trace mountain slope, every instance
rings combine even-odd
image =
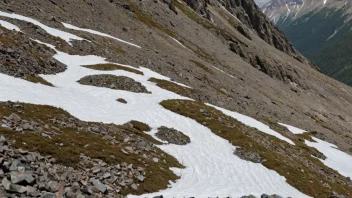
[[[342,166],[352,161],[351,152],[352,89],[322,74],[308,61],[293,48],[288,39],[265,18],[253,1],[228,1],[223,3],[216,1],[162,1],[67,0],[59,1],[36,0],[31,2],[25,1],[0,1],[0,19],[7,22],[2,24],[0,36],[1,50],[0,98],[1,102],[0,154],[7,157],[1,161],[0,170],[4,172],[0,188],[0,196],[55,196],[78,197],[82,196],[115,197],[153,197],[162,195],[166,197],[239,197],[248,195],[277,194],[287,197],[325,197],[341,195],[348,196],[352,193],[349,166]],[[306,130],[297,130],[289,125],[293,125]]]
[[[299,51],[320,68],[322,72],[344,83],[351,85],[351,80],[349,76],[351,75],[351,58],[347,54],[351,53],[349,45],[350,30],[352,26],[351,17],[351,2],[335,1],[326,1],[325,3],[321,1],[272,1],[263,6],[263,11],[288,37]]]

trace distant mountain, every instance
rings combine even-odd
[[[318,66],[322,72],[349,85],[352,85],[352,56],[349,55],[352,53],[351,41],[352,35],[351,29],[352,25],[352,1],[332,0],[272,0],[261,7],[263,11],[273,23],[275,23],[287,36],[292,42],[296,49]]]
[[[261,7],[270,1],[271,0],[255,0],[255,3],[260,7]]]

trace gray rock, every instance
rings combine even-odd
[[[144,181],[145,177],[141,175],[138,175],[137,179],[142,182]]]
[[[22,121],[21,120],[20,116],[16,115],[18,114],[13,113],[7,118],[10,120],[14,120],[16,122]]]
[[[98,190],[103,193],[105,193],[107,189],[105,185],[103,184],[98,180],[95,180],[91,183],[93,183],[94,187]]]
[[[248,152],[241,148],[236,148],[235,152],[233,153],[236,155],[240,158],[244,160],[250,161],[256,163],[261,163],[261,158],[257,153],[249,152]]]
[[[92,187],[93,188],[92,186],[88,186],[88,187],[81,190],[82,192],[83,193],[88,195],[92,195],[93,193]]]
[[[4,136],[0,136],[0,144],[4,145],[8,145],[6,144],[8,143],[6,138]]]
[[[283,198],[280,196],[275,194],[273,195],[262,194],[261,197],[262,198]]]
[[[157,131],[156,136],[160,139],[168,142],[172,144],[181,145],[185,145],[189,143],[190,143],[190,138],[179,131],[175,129],[165,127],[162,127],[158,128],[158,133]]]
[[[11,164],[11,165],[9,169],[11,171],[18,171],[18,169],[20,162],[18,160],[14,160]]]
[[[101,74],[103,75],[95,75],[87,76],[83,78],[78,81],[80,84],[100,87],[104,87],[112,89],[129,91],[137,93],[150,93],[146,88],[145,86],[131,78],[123,76],[118,76],[106,74]]]
[[[35,180],[35,179],[31,174],[18,172],[11,172],[11,182],[15,184],[17,184],[25,182],[28,184],[32,184]]]
[[[2,180],[2,184],[6,190],[10,192],[21,193],[25,193],[27,190],[27,188],[16,184],[12,184],[7,178],[5,178]]]
[[[49,181],[45,186],[46,190],[50,192],[54,192],[52,193],[59,191],[60,186],[61,186],[58,182],[54,181]]]
[[[40,197],[42,198],[56,198],[56,195],[53,193],[45,193],[45,194]]]
[[[138,189],[138,185],[136,184],[132,184],[131,187],[133,190],[137,191]]]
[[[109,173],[104,173],[103,178],[106,179],[112,176],[111,175],[110,173]]]
[[[30,124],[28,123],[26,123],[22,125],[22,129],[24,130],[28,130],[30,128]]]

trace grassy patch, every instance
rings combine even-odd
[[[186,5],[178,1],[174,1],[174,5],[180,10],[187,16],[191,19],[197,23],[201,25],[205,28],[209,30],[214,30],[217,35],[221,35],[224,39],[228,41],[232,40],[232,35],[228,32],[227,31],[216,26],[215,24],[208,20],[198,15],[196,12]]]
[[[132,127],[138,130],[147,132],[151,130],[151,128],[146,124],[145,123],[133,120],[129,122],[134,126]]]
[[[28,81],[32,82],[33,83],[38,83],[49,86],[54,87],[54,85],[40,77],[41,76],[33,75],[25,75],[25,79]]]
[[[17,42],[13,40],[6,36],[0,35],[0,41],[3,46],[8,47],[14,46],[16,43]]]
[[[130,2],[130,6],[131,6],[134,12],[137,19],[151,28],[155,28],[171,37],[176,38],[174,39],[178,38],[179,42],[181,43],[189,49],[191,50],[199,56],[204,58],[207,60],[211,61],[215,61],[215,58],[214,58],[203,50],[198,46],[190,41],[184,38],[179,39],[181,38],[177,34],[177,33],[169,29],[164,27],[149,15],[145,13],[142,12],[134,3]],[[173,3],[177,3],[176,1]]]
[[[168,168],[173,167],[183,167],[176,159],[157,148],[153,151],[152,155],[156,154],[161,157],[157,164],[153,160],[145,159],[142,155],[132,154],[123,154],[121,145],[113,144],[101,135],[86,130],[86,126],[97,125],[108,129],[109,134],[114,135],[114,132],[123,130],[125,132],[134,135],[142,134],[143,132],[133,129],[125,129],[121,126],[111,125],[106,125],[99,123],[90,123],[79,121],[79,127],[73,127],[60,125],[52,122],[54,118],[61,120],[74,119],[71,115],[61,109],[49,106],[27,104],[19,103],[25,107],[19,109],[10,107],[5,103],[0,103],[0,116],[8,116],[12,113],[17,113],[23,120],[34,121],[41,125],[48,124],[60,129],[57,135],[52,137],[52,139],[42,137],[40,131],[20,133],[4,128],[0,128],[0,134],[8,138],[11,146],[34,152],[38,152],[42,155],[50,155],[56,159],[57,163],[64,165],[78,168],[78,163],[80,152],[90,157],[103,160],[109,164],[115,164],[124,162],[145,168],[146,172],[146,177],[145,182],[141,183],[136,193],[127,188],[121,192],[125,195],[132,193],[139,194],[158,191],[166,188],[170,180],[174,181],[179,178]],[[149,135],[144,134],[143,138]],[[141,162],[145,161],[147,165]],[[49,129],[43,128],[44,131]]]
[[[147,14],[142,12],[134,3],[130,1],[129,3],[131,7],[132,8],[134,13],[138,20],[142,22],[147,25],[147,26],[151,28],[153,27],[159,30],[172,37],[176,37],[177,36],[175,32],[169,29],[165,28],[160,24],[153,19],[152,16],[151,16]]]
[[[199,62],[194,60],[191,60],[189,61],[193,63],[200,68],[208,73],[212,73],[210,74],[214,73],[207,67],[203,64]]]
[[[144,75],[144,73],[136,69],[134,69],[127,67],[119,65],[113,64],[98,64],[94,65],[88,65],[82,66],[91,69],[105,71],[122,70],[123,70],[134,73],[141,75]]]
[[[307,140],[311,142],[316,142],[312,137],[310,132],[306,132],[301,134],[297,134],[295,135],[305,140]]]
[[[156,83],[157,87],[158,85],[159,87],[175,93],[180,95],[183,96],[192,98],[193,95],[202,94],[202,91],[185,87],[171,82],[170,81],[153,78],[150,78],[149,81],[152,82]]]
[[[315,197],[329,197],[334,192],[341,194],[349,194],[352,190],[351,188],[340,183],[339,181],[347,181],[347,179],[340,175],[335,171],[327,167],[321,162],[315,158],[311,157],[309,153],[299,147],[292,145],[273,136],[268,135],[255,129],[244,125],[231,117],[225,115],[221,112],[200,102],[185,100],[168,100],[160,103],[165,108],[179,114],[193,119],[212,130],[213,133],[227,140],[235,146],[239,146],[247,151],[259,154],[263,162],[264,166],[275,171],[286,178],[288,183],[307,195]],[[320,173],[320,170],[328,171],[336,176],[333,181]],[[318,168],[312,169],[313,166]]]

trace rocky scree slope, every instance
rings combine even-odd
[[[19,26],[27,37],[51,44],[56,49],[71,55],[72,60],[77,55],[98,55],[123,64],[144,66],[184,84],[193,86],[192,88],[161,80],[149,79],[161,87],[202,102],[194,104],[186,101],[171,101],[163,103],[164,107],[178,114],[186,115],[212,130],[215,134],[229,141],[235,146],[239,144],[234,137],[238,136],[245,139],[243,147],[248,150],[236,153],[244,159],[258,162],[258,152],[266,160],[265,167],[274,170],[287,179],[290,185],[311,196],[350,195],[350,181],[313,158],[309,154],[325,159],[322,154],[303,145],[301,147],[291,146],[286,142],[244,126],[204,105],[209,103],[252,116],[273,127],[279,121],[292,124],[306,129],[323,139],[336,144],[344,152],[351,153],[351,89],[321,74],[300,58],[290,56],[265,42],[252,27],[239,19],[247,16],[262,16],[258,10],[245,5],[252,5],[256,8],[252,1],[241,2],[236,0],[227,10],[220,2],[208,3],[206,7],[208,15],[203,16],[192,9],[191,3],[183,2],[135,1],[47,1],[36,0],[30,4],[26,1],[6,1],[0,2],[3,13],[13,12],[34,18],[51,27],[66,31],[85,39],[68,42],[51,35],[41,27],[15,19],[1,18]],[[137,181],[133,185],[121,186],[122,192],[107,192],[125,195],[129,193],[144,193],[156,191],[167,186],[167,181],[177,179],[176,175],[167,170],[169,166],[183,167],[171,158],[167,160],[164,169],[160,169],[161,157],[149,157],[146,153],[149,167],[165,172],[157,176],[162,175],[163,181],[157,184]],[[64,139],[55,128],[34,133],[24,133],[26,137],[13,135],[19,125],[13,126],[10,118],[11,129],[1,130],[11,142],[18,137],[22,140],[35,137],[57,149]],[[141,48],[84,31],[66,29],[62,21],[84,28],[98,30],[138,44]],[[136,146],[122,148],[117,155],[127,157],[117,163],[133,159],[134,164],[143,164],[143,152],[138,151]],[[130,135],[145,139],[156,144],[161,144],[141,130],[127,130],[127,135],[117,139],[120,144],[129,143]],[[100,129],[93,126],[87,135],[92,132],[101,134],[104,139],[102,144],[116,143],[113,137]],[[302,139],[290,133],[282,133],[284,137],[295,143]],[[287,153],[292,154],[293,158],[287,158],[292,161],[300,154],[297,163],[281,163],[288,157]],[[94,181],[89,179],[87,183],[81,184],[94,190]],[[112,157],[104,154],[101,158],[110,163],[115,163]],[[104,90],[106,94],[116,90],[106,90],[103,84],[100,88],[90,88],[96,91]],[[143,81],[144,85],[153,93],[158,89]],[[33,107],[32,116],[40,115],[40,107]],[[24,147],[17,141],[12,144],[18,148],[33,149],[29,146]],[[287,172],[302,176],[302,180],[285,175]],[[139,123],[135,123],[130,128],[149,128]],[[140,100],[156,97],[157,95],[144,94]],[[25,122],[20,119],[19,133],[23,132]],[[82,186],[74,186],[79,188],[76,193],[87,193]],[[4,34],[13,35],[16,31],[2,30]],[[231,9],[240,10],[238,16],[231,14]],[[66,82],[59,79],[51,81],[61,85]],[[58,163],[65,158],[57,152]],[[251,147],[253,142],[259,142],[260,147]],[[86,144],[81,147],[87,156],[90,150],[83,149]],[[74,162],[66,165],[73,166],[78,163],[75,157]],[[47,154],[54,155],[40,149],[38,144],[38,151]],[[52,143],[49,137],[60,139]],[[192,112],[186,111],[190,107],[196,110]],[[7,119],[3,123],[9,128]],[[303,185],[292,181],[303,181]],[[224,133],[216,133],[220,128]],[[5,182],[11,178],[7,174]],[[176,151],[178,146],[168,152]],[[126,98],[129,92],[123,92]],[[177,105],[180,109],[171,109]],[[10,110],[5,116],[11,116]],[[64,72],[71,72],[72,67]],[[106,108],[98,104],[100,109]],[[26,120],[35,119],[30,116]],[[86,65],[83,59],[81,65]],[[311,179],[318,180],[311,183]],[[96,108],[89,109],[95,112]],[[137,115],[141,119],[147,119]]]
[[[308,1],[296,0],[291,0],[287,1],[273,1],[269,2],[262,7],[263,12],[267,15],[269,19],[279,27],[287,36],[296,48],[306,57],[319,67],[322,72],[346,84],[351,85],[351,59],[349,55],[351,51],[350,46],[348,42],[351,36],[350,30],[352,25],[351,19],[352,7],[351,1],[338,1],[332,0],[328,1],[312,0]]]

